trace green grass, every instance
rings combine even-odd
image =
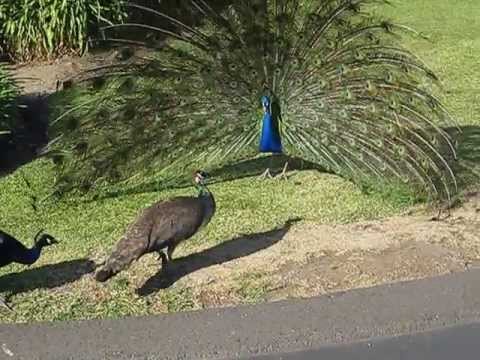
[[[376,10],[396,21],[411,27],[428,36],[430,41],[415,39],[406,39],[404,44],[418,54],[439,77],[444,87],[444,93],[437,94],[458,121],[463,131],[459,139],[460,146],[458,151],[460,160],[458,175],[461,185],[464,189],[471,188],[478,188],[478,181],[480,174],[480,77],[477,75],[478,71],[480,51],[480,31],[471,20],[480,16],[480,8],[475,0],[466,0],[456,3],[446,0],[424,0],[418,1],[399,0],[391,2],[395,5]]]
[[[462,125],[479,125],[480,103],[480,78],[478,74],[478,59],[480,52],[480,30],[471,21],[480,15],[480,9],[476,0],[466,0],[454,3],[447,0],[419,0],[414,2],[406,0],[391,1],[395,6],[386,6],[377,11],[396,21],[409,26],[429,37],[429,41],[418,39],[408,39],[403,43],[421,57],[436,73],[440,78],[445,88],[445,93],[442,99]]]
[[[242,299],[244,303],[254,304],[264,302],[271,286],[269,279],[269,273],[265,274],[260,272],[254,272],[243,276],[237,280],[237,285],[234,290],[237,296],[238,296]]]
[[[97,284],[89,277],[78,280],[79,276],[87,272],[86,259],[100,260],[108,252],[140,209],[160,199],[181,194],[195,194],[193,188],[116,197],[92,202],[71,203],[67,201],[56,204],[47,202],[42,204],[32,198],[33,193],[39,199],[47,195],[53,179],[50,163],[36,162],[1,180],[0,197],[3,204],[0,228],[17,236],[28,243],[38,229],[43,228],[63,242],[59,245],[46,249],[41,259],[34,267],[41,268],[49,265],[40,275],[15,264],[0,270],[0,289],[13,296],[9,300],[16,305],[17,314],[5,314],[4,321],[56,320],[122,316],[130,314],[147,314],[153,311],[147,302],[154,303],[162,311],[191,308],[192,301],[185,298],[184,290],[174,287],[145,298],[135,295],[135,289],[152,275],[148,273],[140,274],[138,281],[131,282],[125,273],[113,279],[106,287]],[[352,184],[336,176],[306,171],[293,174],[290,181],[267,180],[263,182],[254,178],[247,178],[210,185],[218,203],[218,212],[211,224],[193,239],[177,250],[176,257],[232,239],[240,235],[267,231],[296,216],[312,221],[329,223],[334,222],[342,223],[364,219],[371,219],[396,213],[410,205],[409,198],[393,198],[379,194],[366,196]],[[250,302],[256,291],[249,289],[247,283],[241,284],[240,297],[245,296],[245,302]],[[2,275],[20,271],[18,276]],[[26,185],[23,175],[27,178],[30,188]],[[177,298],[184,302],[175,304]],[[58,286],[50,288],[52,283]],[[99,299],[97,292],[102,294]]]
[[[143,298],[135,292],[158,269],[150,268],[121,274],[106,285],[96,284],[91,277],[82,275],[91,272],[92,266],[86,259],[101,260],[141,209],[158,200],[180,194],[194,194],[193,188],[132,194],[87,202],[38,202],[50,192],[54,174],[49,163],[38,161],[0,180],[0,228],[28,242],[40,227],[62,240],[60,245],[47,249],[39,262],[30,269],[14,265],[0,269],[0,291],[7,295],[16,310],[16,314],[0,313],[0,320],[4,322],[19,322],[43,320],[87,319],[103,317],[116,317],[193,309],[201,307],[197,289],[186,287],[180,282]],[[413,204],[414,198],[409,194],[396,188],[386,188],[363,193],[352,184],[336,176],[308,170],[294,173],[289,182],[271,181],[261,182],[251,177],[217,183],[210,186],[218,201],[218,212],[209,226],[191,241],[182,246],[174,256],[180,256],[221,243],[242,234],[250,234],[271,230],[293,217],[300,217],[307,221],[326,223],[343,223],[398,214]],[[480,17],[480,7],[476,6],[476,0],[463,0],[460,6],[449,0],[418,0],[414,2],[405,0],[397,3],[395,8],[381,8],[393,18],[431,36],[431,42],[415,39],[407,40],[407,46],[414,49],[440,76],[447,91],[444,97],[446,104],[465,129],[460,150],[461,162],[471,170],[480,171],[480,144],[480,108],[478,91],[480,79],[474,75],[480,56],[480,33],[472,20]],[[263,300],[269,281],[262,279],[261,285],[250,279],[239,279],[235,292],[246,303]],[[28,188],[23,176],[32,184]]]

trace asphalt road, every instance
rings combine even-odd
[[[460,325],[480,321],[480,270],[476,269],[462,273],[452,274],[437,278],[357,290],[309,299],[283,301],[269,304],[173,314],[161,316],[128,319],[21,325],[0,325],[0,358],[11,359],[79,360],[102,359],[231,359],[242,358],[253,359],[259,356],[286,353],[291,354],[286,359],[299,359],[318,358],[318,354],[305,353],[296,355],[291,353],[321,348],[320,352],[337,351],[338,357],[325,357],[340,360],[352,350],[361,350],[363,345],[351,343],[373,338],[389,337],[433,330],[447,326]],[[392,340],[374,340],[373,355],[395,350],[395,346],[408,347],[411,342],[419,341],[419,347],[428,347],[427,343],[421,341],[423,334],[411,338]],[[464,333],[460,331],[461,339],[478,334],[478,327],[474,327]],[[456,352],[450,359],[461,360],[463,355]],[[347,344],[340,348],[323,347],[331,344]],[[382,359],[396,359],[394,354],[383,355]],[[450,336],[450,344],[454,343],[458,337]],[[448,348],[449,342],[436,341]],[[408,360],[418,357],[402,357]],[[372,354],[368,359],[376,359]]]
[[[321,359],[336,360],[447,360],[479,359],[480,355],[480,322],[478,323],[470,324],[421,333],[390,338],[375,339],[358,343],[323,347],[323,348],[286,354],[277,354],[255,357],[254,360],[317,360]]]

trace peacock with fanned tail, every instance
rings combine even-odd
[[[451,164],[456,158],[454,141],[443,128],[457,124],[433,92],[434,85],[440,85],[436,75],[416,56],[398,42],[397,36],[406,33],[420,35],[410,28],[373,17],[364,8],[388,1],[370,0],[253,0],[237,1],[219,10],[203,0],[180,1],[181,10],[203,20],[201,26],[193,26],[160,10],[133,4],[128,5],[158,18],[158,23],[129,23],[110,26],[104,29],[111,41],[144,46],[151,50],[139,62],[113,66],[106,79],[96,76],[90,87],[74,87],[76,103],[53,124],[52,132],[60,135],[51,147],[62,151],[55,158],[59,171],[59,185],[90,188],[105,181],[118,182],[151,168],[157,176],[177,176],[188,173],[196,166],[212,167],[253,156],[258,152],[283,153],[310,161],[353,181],[376,179],[380,181],[400,181],[422,190],[432,198],[449,198],[458,190]],[[145,41],[129,40],[123,31],[134,28],[146,31]],[[151,33],[159,34],[163,37],[160,45]]]

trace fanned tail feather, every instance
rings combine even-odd
[[[161,34],[170,40],[160,48],[152,45],[156,52],[140,66],[128,69],[126,76],[116,76],[104,86],[99,94],[88,93],[92,98],[57,126],[60,133],[67,127],[72,130],[61,143],[70,155],[63,156],[61,181],[70,182],[77,176],[90,187],[101,181],[116,181],[141,168],[167,168],[171,163],[184,164],[177,169],[190,170],[200,158],[213,166],[223,162],[255,154],[255,135],[260,133],[261,114],[260,97],[267,92],[281,109],[280,131],[289,154],[307,159],[354,181],[370,177],[404,182],[427,193],[432,198],[450,198],[458,189],[451,163],[456,157],[454,141],[442,128],[457,124],[446,109],[432,93],[434,84],[440,85],[436,75],[416,56],[398,44],[397,35],[414,32],[410,28],[373,18],[362,10],[366,5],[389,2],[369,0],[334,0],[305,2],[293,0],[250,0],[234,2],[220,12],[203,1],[192,0],[181,3],[186,12],[203,18],[203,26],[194,27],[159,10],[131,4],[129,5],[158,18],[164,26],[137,23],[109,26],[106,31],[117,31],[134,27]],[[200,156],[194,159],[190,154],[192,150]],[[83,140],[74,141],[74,136]]]

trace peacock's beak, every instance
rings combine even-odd
[[[60,243],[60,241],[53,237],[49,237],[49,241],[51,245]]]

